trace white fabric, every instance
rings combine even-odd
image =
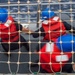
[[[44,19],[48,17],[46,16],[43,17]]]
[[[7,21],[4,25],[7,27],[9,27],[12,22],[11,20],[7,20]]]
[[[59,17],[58,18],[57,16],[53,18],[54,21],[58,21]]]
[[[57,62],[68,61],[69,59],[68,60],[68,55],[58,55],[57,57],[56,55],[56,60]]]
[[[49,44],[51,43],[47,43],[46,46],[46,52],[53,52],[54,48],[54,43]]]
[[[48,24],[48,20],[44,20],[43,23],[44,24],[48,25],[46,24]]]

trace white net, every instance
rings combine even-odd
[[[75,58],[74,55],[75,39],[74,35],[75,23],[75,0],[0,0],[0,8],[6,8],[8,11],[9,16],[11,15],[14,19],[14,23],[18,22],[16,23],[20,24],[17,27],[18,31],[13,32],[15,29],[16,28],[11,28],[12,30],[11,32],[10,27],[9,29],[8,27],[8,38],[3,39],[6,40],[8,40],[7,39],[12,41],[4,41],[3,42],[2,37],[7,37],[6,34],[7,34],[7,30],[4,31],[6,32],[2,32],[2,29],[0,28],[0,61],[0,73],[3,74],[11,73],[12,74],[28,74],[33,73],[31,74],[36,74],[41,75],[38,73],[44,73],[44,74],[48,73],[49,74],[53,72],[54,74],[59,72],[59,74],[68,73],[74,73],[73,67],[74,61],[75,63],[74,58]],[[50,50],[53,49],[54,45],[52,44],[56,44],[56,43],[52,41],[47,39],[45,42],[43,39],[43,37],[41,33],[43,33],[44,33],[44,37],[47,32],[45,33],[44,31],[42,32],[41,31],[40,29],[42,25],[41,20],[42,19],[41,12],[47,8],[48,8],[53,11],[54,11],[57,16],[64,22],[66,22],[65,25],[68,24],[71,26],[69,28],[69,26],[64,30],[62,30],[62,26],[60,23],[60,29],[58,32],[57,30],[53,31],[51,31],[48,33],[53,32],[55,35],[57,31],[57,34],[59,31],[64,33],[64,32],[68,32],[64,34],[71,34],[72,36],[69,42],[68,40],[66,38],[67,42],[64,42],[66,46],[69,43],[69,47],[71,45],[72,48],[71,48],[70,52],[68,52],[72,54],[68,60],[67,61],[67,62],[62,63],[63,59],[65,60],[67,59],[66,56],[58,56],[57,58],[57,63],[55,60],[55,56],[53,56],[54,58],[52,59],[52,56]],[[30,33],[29,31],[27,35],[25,32],[22,32],[21,24],[24,27],[29,29],[33,31],[37,35],[35,36],[31,35],[31,31]],[[60,42],[57,42],[61,44],[61,50],[60,54],[63,55],[64,55],[64,51],[62,43],[62,38],[61,40],[62,35],[60,32]],[[10,36],[12,31],[13,36],[14,35],[14,34],[18,32],[17,39],[14,41],[11,40],[15,37],[10,37],[9,34]],[[48,46],[45,50],[45,47],[43,51],[44,44],[45,45],[48,44]],[[49,28],[47,29],[51,30],[51,24],[49,24]],[[57,51],[54,55],[59,55],[59,51],[58,53]],[[39,50],[42,52],[35,52],[35,50]],[[52,36],[50,35],[47,37],[51,39]],[[65,51],[68,51],[69,48],[66,47],[67,50]],[[35,65],[31,66],[32,62]],[[60,71],[56,71],[58,68],[59,67],[59,70]],[[39,29],[38,33],[36,30],[38,30]],[[59,60],[58,59],[59,57],[61,59]],[[55,68],[56,64],[58,67],[56,67]],[[47,53],[48,55],[46,58]],[[58,65],[58,64],[61,64],[59,66]],[[69,33],[70,30],[71,33]],[[29,46],[27,45],[28,43],[29,45]],[[60,61],[59,63],[58,63],[58,61]],[[63,64],[64,64],[63,67],[62,64]],[[46,65],[45,66],[45,67],[42,66]],[[67,66],[64,66],[65,64]],[[33,38],[36,37],[38,38]],[[28,50],[29,47],[29,52]],[[53,66],[54,64],[54,69]],[[42,45],[43,43],[43,47]],[[47,52],[46,51],[47,48]],[[45,68],[46,66],[46,70]],[[3,35],[4,34],[6,35]],[[45,58],[47,59],[44,59]],[[36,61],[38,62],[35,62]],[[38,66],[35,66],[36,65]]]

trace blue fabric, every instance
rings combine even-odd
[[[8,11],[4,8],[0,8],[0,23],[5,23],[8,17]]]
[[[42,12],[42,20],[48,19],[53,17],[54,15],[55,17],[55,13],[48,8],[47,8],[43,11]],[[50,11],[50,12],[49,13],[49,11]]]
[[[67,35],[64,35],[58,38],[56,43],[59,49],[64,52],[68,52],[75,51],[75,36],[74,36],[70,34],[65,34]],[[62,43],[60,43],[61,40]],[[74,41],[73,43],[71,42]]]

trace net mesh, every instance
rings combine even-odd
[[[39,28],[41,27],[41,21],[42,17],[41,15],[41,11],[45,9],[45,8],[49,8],[53,11],[59,16],[61,20],[63,20],[71,25],[71,30],[66,30],[67,32],[71,31],[72,36],[74,35],[73,32],[74,30],[73,29],[75,22],[75,0],[0,0],[0,8],[6,8],[8,11],[9,16],[11,15],[14,19],[15,21],[19,23],[19,27],[18,27],[20,30],[20,24],[24,27],[29,27],[27,28],[34,31],[38,29],[39,29],[39,32],[34,32],[35,34],[39,33],[39,37],[37,38],[33,38],[33,37],[30,33],[30,31],[27,35],[26,33],[21,31],[22,30],[17,31],[19,32],[19,40],[16,42],[4,42],[0,41],[0,71],[1,75],[3,73],[19,74],[18,73],[28,74],[27,73],[37,74],[39,75],[39,73],[50,73],[42,69],[41,64],[51,64],[49,65],[53,64],[50,62],[48,63],[44,62],[46,63],[41,63],[40,60],[41,57],[40,56],[41,52],[37,53],[35,51],[37,47],[37,45],[39,45],[38,47],[39,51],[41,47],[41,43],[44,44],[48,43],[48,42],[42,41],[43,39],[43,37],[41,37],[41,33],[45,33],[46,32],[41,32]],[[74,64],[74,60],[73,59],[74,59],[73,54],[74,54],[73,49],[72,47],[72,60],[71,62],[64,63],[67,64]],[[2,44],[6,44],[10,45],[7,47],[7,45],[6,45],[8,52],[5,51],[2,45]],[[29,45],[29,52],[24,46],[24,44],[25,46],[27,42]],[[39,66],[33,67],[31,67],[31,63],[36,64],[40,65]],[[17,45],[15,44],[18,44],[18,49],[11,50],[11,45],[14,49]],[[21,37],[21,36],[28,41],[24,42],[26,41],[20,41],[23,40]],[[51,68],[52,72],[55,73],[52,67],[50,65],[49,68]],[[0,35],[4,33],[0,30]],[[62,66],[61,69],[59,72],[62,73]],[[8,36],[9,40],[11,39],[10,36]],[[50,40],[49,43],[53,43]],[[10,28],[7,30],[11,31]],[[72,38],[72,43],[74,42]],[[38,62],[36,62],[34,61],[38,60]],[[12,33],[9,33],[8,34],[9,35]],[[5,33],[3,34],[7,34],[7,33]],[[60,38],[61,36],[61,35],[60,33]],[[51,38],[51,36],[48,37]],[[13,33],[17,33],[15,32],[14,32]],[[73,43],[72,46],[73,48]],[[60,64],[61,66],[61,61]],[[61,32],[61,30],[59,31]],[[61,40],[61,38],[59,39]],[[2,40],[1,38],[0,40]],[[59,41],[61,42],[63,41]],[[21,46],[22,44],[23,46]],[[72,71],[71,73],[73,73]],[[61,28],[62,30],[62,27]],[[62,47],[61,48],[62,50]],[[44,53],[45,55],[45,52]],[[62,53],[63,55],[63,52]],[[51,58],[50,59],[51,61]]]

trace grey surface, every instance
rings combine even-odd
[[[28,64],[30,60],[30,56],[28,52],[25,48],[25,47],[22,46],[19,50],[18,51],[18,49],[11,52],[16,52],[18,53],[12,53],[9,61],[10,61],[10,66],[11,72],[10,72],[9,67],[9,65],[7,64],[9,57],[5,54],[1,52],[5,52],[0,42],[0,52],[1,50],[0,55],[0,73],[6,73],[4,74],[9,73],[10,73],[13,72],[11,73],[16,73],[18,66],[17,64],[19,55],[18,52],[20,50],[22,53],[20,54],[20,58],[19,62],[21,62],[20,66],[19,64],[19,69],[17,73],[23,73],[24,74],[31,73],[29,66],[29,64]],[[30,51],[32,51],[32,52],[36,49],[37,45],[37,43],[39,40],[39,38],[36,38],[34,39],[31,34],[29,39],[29,35],[25,34],[26,33],[21,33],[21,34],[27,41],[31,41],[32,43],[30,45]],[[33,62],[37,60],[38,60],[38,55],[36,54],[31,54],[31,61]],[[32,72],[38,72],[39,68],[38,66],[36,67],[31,68]],[[29,29],[33,29],[36,30],[33,28],[37,28],[34,26],[31,28]],[[16,63],[11,63],[14,62]],[[40,40],[41,40],[41,39],[40,38]]]
[[[27,50],[25,50],[25,48],[23,47],[20,50],[22,52],[22,54],[20,54],[20,59],[19,62],[24,63],[19,65],[19,70],[18,73],[30,73],[30,70],[29,70],[29,64],[28,64],[30,60],[29,60],[30,59],[29,57],[31,56],[28,53]],[[10,73],[9,68],[7,63],[8,62],[8,56],[3,53],[0,53],[0,73]],[[19,56],[18,53],[15,54],[15,53],[11,54],[10,61],[11,64],[10,64],[11,72],[16,73],[17,70],[17,67],[18,67],[17,62],[18,62],[18,57]],[[38,59],[38,56],[34,54],[34,55],[32,53],[31,58],[33,59],[31,61],[34,61]],[[34,50],[37,44],[33,44],[31,46],[32,51]],[[38,67],[36,67],[32,69],[33,72],[37,71],[38,70]],[[4,50],[3,50],[2,46],[0,45],[0,50],[1,50],[1,52],[4,52]],[[19,50],[14,50],[13,52],[18,52]],[[16,62],[14,65],[12,62]],[[26,54],[25,52],[27,52]],[[25,54],[24,53],[25,53]],[[1,62],[2,61],[2,62]]]

